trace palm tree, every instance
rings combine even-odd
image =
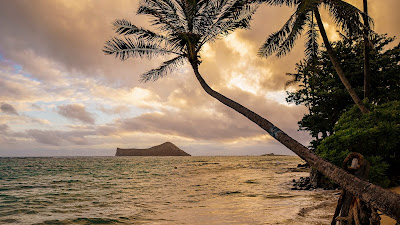
[[[312,29],[309,28],[307,34],[306,54],[307,56],[315,50],[315,44],[311,45],[309,43],[315,42],[315,34],[313,22],[310,24],[314,17],[331,61],[340,79],[346,88],[353,100],[361,111],[364,113],[368,113],[369,111],[365,106],[352,87],[340,65],[340,61],[336,56],[331,46],[324,28],[318,8],[323,5],[327,8],[337,24],[348,32],[351,33],[356,33],[360,31],[362,26],[360,19],[362,15],[362,12],[353,6],[341,0],[259,0],[271,5],[281,5],[285,4],[289,6],[297,6],[296,11],[291,15],[289,19],[280,30],[270,35],[260,49],[258,54],[261,56],[267,57],[275,52],[278,57],[285,55],[294,47],[295,42],[301,34],[307,24],[312,27]],[[310,32],[314,35],[310,40]]]
[[[106,42],[103,51],[107,54],[116,56],[123,60],[132,57],[144,57],[151,58],[162,55],[175,55],[172,59],[166,61],[159,67],[143,74],[141,80],[145,82],[158,79],[185,62],[189,62],[201,86],[208,94],[227,106],[238,112],[255,123],[284,145],[317,169],[347,190],[359,197],[365,202],[379,209],[388,215],[400,220],[400,208],[396,207],[400,204],[400,195],[396,195],[379,187],[364,181],[352,175],[317,156],[310,150],[289,136],[269,121],[240,104],[215,91],[208,85],[199,72],[200,58],[200,52],[205,43],[216,40],[230,33],[239,28],[248,28],[251,17],[258,6],[243,0],[142,0],[137,13],[151,16],[151,23],[159,29],[162,33],[156,33],[150,30],[136,26],[126,20],[116,20],[113,25],[117,34],[134,37],[121,39],[116,37]]]

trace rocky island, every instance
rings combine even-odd
[[[117,150],[115,156],[189,156],[191,155],[182,150],[172,143],[170,142],[165,142],[165,143],[146,149],[133,149],[135,148],[129,149],[125,149],[117,148]]]

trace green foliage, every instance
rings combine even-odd
[[[400,44],[390,49],[386,46],[395,40],[384,35],[373,34],[371,40],[374,47],[370,54],[371,72],[371,96],[367,105],[372,112],[363,116],[357,108],[338,77],[326,51],[319,52],[317,62],[306,59],[297,64],[297,73],[288,75],[294,78],[289,84],[298,84],[298,89],[293,92],[289,92],[286,100],[290,103],[305,105],[310,111],[299,122],[299,129],[308,131],[315,139],[311,142],[311,146],[320,156],[341,167],[344,159],[349,152],[360,152],[371,164],[370,177],[371,181],[379,185],[383,186],[400,184],[400,149],[399,115],[400,111],[399,101],[400,97]],[[363,43],[362,38],[349,38],[342,35],[342,39],[332,45],[340,60],[342,66],[346,73],[350,82],[358,95],[362,95],[363,87]]]
[[[370,174],[369,178],[371,182],[385,187],[389,185],[389,180],[396,182],[400,174],[400,170],[399,166],[400,160],[400,101],[394,101],[378,106],[369,105],[373,110],[367,114],[362,114],[357,107],[354,107],[342,115],[334,127],[335,133],[324,139],[315,150],[317,154],[341,167],[343,161],[349,152],[354,152],[360,153],[370,162],[371,166]]]
[[[370,156],[366,158],[371,165],[369,176],[369,180],[375,184],[376,184],[382,187],[387,187],[389,186],[391,182],[387,174],[390,169],[391,169],[389,164],[380,156]],[[392,186],[397,185],[399,184],[392,184]]]
[[[309,113],[305,115],[299,123],[300,130],[308,130],[315,139],[312,143],[312,147],[316,148],[321,140],[334,132],[333,128],[342,113],[350,109],[354,103],[336,73],[326,51],[321,51],[316,63],[304,60],[297,64],[297,74],[288,74],[294,78],[291,82],[299,84],[299,89],[293,92],[288,92],[287,102],[294,103],[298,105],[303,104],[309,109]],[[400,99],[400,81],[399,77],[400,71],[400,44],[391,49],[387,49],[387,45],[393,42],[394,38],[389,38],[385,35],[373,35],[371,42],[374,46],[374,51],[370,53],[371,62],[371,98],[369,102],[375,104],[381,104]],[[337,42],[332,45],[341,62],[343,68],[348,76],[348,79],[359,96],[362,96],[363,86],[363,43],[361,38],[351,38],[343,37],[343,40]]]

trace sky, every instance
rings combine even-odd
[[[284,154],[294,154],[251,122],[206,94],[195,78],[192,70],[187,64],[165,77],[154,82],[140,83],[140,74],[158,66],[168,58],[147,59],[130,59],[123,62],[102,52],[105,41],[114,35],[111,24],[115,19],[128,19],[137,25],[151,29],[148,17],[135,15],[139,0],[0,0],[0,156],[103,156],[114,155],[116,148],[146,148],[169,141],[192,155],[257,155],[269,153]],[[266,59],[257,56],[257,51],[268,35],[280,29],[294,9],[286,7],[260,6],[253,18],[250,30],[239,30],[228,36],[204,47],[201,53],[202,61],[200,72],[212,88],[242,104],[269,120],[301,143],[307,145],[311,139],[307,132],[298,131],[298,122],[307,111],[304,106],[288,105],[285,100],[287,90],[294,90],[295,86],[284,89],[288,78],[285,73],[295,72],[295,64],[304,57],[304,45],[300,40],[290,54],[281,58],[272,56]],[[400,36],[400,15],[397,11],[400,7],[399,0],[369,0],[370,13],[375,22],[374,30],[379,33],[387,33],[391,36]],[[325,12],[322,19],[331,40],[338,40],[336,29]],[[348,1],[360,8],[362,0]]]

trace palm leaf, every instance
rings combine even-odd
[[[181,20],[177,13],[176,8],[171,8],[169,4],[163,4],[163,1],[153,0],[143,0],[138,9],[137,14],[148,15],[153,18],[151,21],[152,25],[160,26],[160,30],[165,31],[169,33],[177,32],[178,31],[183,32],[185,31],[184,27],[186,22],[183,20]],[[173,5],[175,3],[169,2]]]
[[[362,34],[363,26],[362,18],[363,12],[357,8],[350,4],[341,0],[323,0],[325,6],[329,12],[337,26],[341,28],[351,35],[358,35]],[[370,20],[372,25],[373,23],[372,18]]]
[[[203,35],[199,48],[205,43],[214,41],[222,36],[227,35],[235,30],[239,28],[249,28],[252,16],[255,12],[259,5],[253,4],[249,5],[241,5],[239,8],[241,9],[235,8],[239,11],[233,12],[232,13],[232,9],[226,9],[231,12],[229,18],[225,12],[224,18],[222,17],[217,18],[215,22],[207,29]]]
[[[279,31],[275,32],[271,34],[260,48],[258,52],[258,55],[263,57],[267,57],[274,53],[279,47],[281,43],[283,38],[286,38],[287,34],[290,32],[294,19],[295,21],[296,14],[292,14],[288,20]]]
[[[150,41],[168,41],[168,38],[162,35],[155,33],[152,31],[133,25],[130,21],[123,19],[118,19],[120,20],[115,20],[112,25],[116,33],[122,35],[136,35],[136,39],[144,39]]]
[[[141,57],[141,58],[145,57],[150,59],[156,56],[160,56],[172,53],[174,54],[181,55],[181,53],[175,52],[165,48],[161,47],[157,44],[143,41],[135,41],[129,38],[122,39],[116,38],[112,38],[111,40],[107,41],[104,47],[103,52],[110,55],[115,55],[115,57],[122,59],[120,60],[125,60],[130,57]]]
[[[285,5],[291,7],[298,4],[299,2],[299,0],[259,0],[260,2],[270,4],[268,5],[280,6]]]
[[[277,50],[276,56],[280,57],[290,52],[293,47],[295,42],[299,36],[300,36],[304,29],[304,25],[306,24],[307,16],[307,15],[302,13],[298,15],[297,16],[295,21],[294,21],[290,31],[287,36],[281,43]]]
[[[305,51],[306,59],[309,61],[315,61],[318,55],[319,51],[318,52],[319,46],[318,40],[319,36],[319,32],[316,24],[313,17],[314,17],[312,12],[308,17],[307,22],[307,30],[306,34]]]
[[[157,68],[149,71],[141,75],[141,79],[140,80],[141,82],[156,81],[156,80],[165,76],[169,73],[170,73],[180,66],[184,64],[185,60],[185,56],[178,56],[170,60],[163,62],[163,64]]]
[[[258,55],[265,57],[269,56],[275,52],[278,57],[280,57],[290,52],[293,47],[295,42],[302,32],[306,23],[307,18],[307,14],[317,8],[319,4],[319,0],[306,0],[299,3],[296,10],[296,11],[289,19],[280,30],[270,35],[263,45],[259,48]]]

